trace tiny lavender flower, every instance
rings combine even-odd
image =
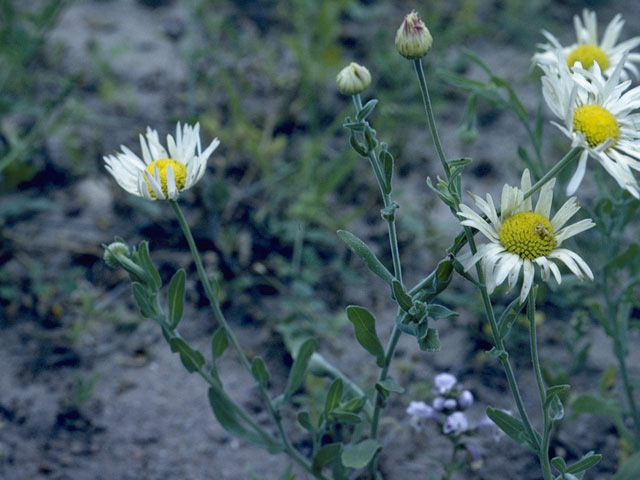
[[[444,406],[445,400],[443,397],[439,396],[433,399],[432,405],[435,410],[440,411],[444,409]]]
[[[436,376],[434,380],[434,384],[440,394],[445,394],[449,392],[456,385],[457,381],[456,377],[449,373],[441,373]]]
[[[472,406],[474,401],[474,397],[472,393],[468,390],[463,390],[458,397],[458,402],[461,408],[466,409]]]
[[[457,407],[457,403],[455,399],[453,399],[449,398],[444,401],[443,405],[445,409],[452,410],[456,408]]]
[[[468,421],[466,415],[462,412],[457,411],[453,413],[447,417],[447,419],[443,427],[443,433],[447,434],[451,434],[458,435],[463,433],[468,430]]]
[[[421,418],[435,418],[436,414],[434,409],[423,401],[411,401],[409,405],[406,410],[406,413],[411,416]]]

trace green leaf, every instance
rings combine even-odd
[[[324,408],[324,413],[326,418],[328,418],[331,411],[339,405],[341,401],[343,393],[343,383],[341,379],[337,378],[332,384],[327,393]]]
[[[229,344],[227,334],[223,327],[219,327],[212,336],[211,346],[212,350],[212,356],[214,363],[224,352]]]
[[[502,349],[498,349],[494,346],[490,350],[486,352],[489,357],[503,360],[507,358],[508,358],[508,352]]]
[[[365,243],[352,233],[342,230],[338,230],[337,234],[346,245],[350,249],[362,260],[369,269],[383,280],[390,285],[394,277],[373,253]]]
[[[353,132],[354,128],[352,127],[347,127],[352,129],[352,130],[349,141],[352,148],[360,155],[364,157],[366,157],[368,154],[367,148],[360,142],[357,139]],[[364,125],[362,125],[362,129],[364,129]]]
[[[288,398],[299,388],[302,383],[311,356],[318,346],[314,339],[310,338],[305,341],[300,347],[291,369],[287,385],[285,391],[285,397]]]
[[[601,461],[603,455],[596,454],[592,451],[586,454],[579,460],[567,468],[568,473],[576,474],[586,470],[594,466]]]
[[[351,412],[357,413],[361,411],[364,406],[366,402],[366,397],[356,397],[343,404],[341,408],[346,411]]]
[[[555,457],[551,459],[551,463],[562,475],[566,470],[566,464],[563,458],[561,457]]]
[[[380,159],[382,163],[384,175],[384,191],[387,195],[391,193],[392,189],[392,182],[394,163],[394,158],[388,151],[383,149],[380,153]]]
[[[375,439],[368,439],[354,445],[346,445],[343,450],[341,457],[342,463],[345,467],[356,468],[356,469],[365,467],[374,457],[381,448],[380,444]]]
[[[211,387],[209,390],[209,401],[215,416],[222,427],[231,434],[242,440],[259,446],[265,449],[271,453],[277,453],[283,450],[282,446],[272,438],[248,425],[244,422],[240,408],[223,390]]]
[[[556,385],[550,387],[546,390],[545,397],[545,405],[544,403],[545,409],[548,405],[554,395],[560,396],[564,394],[570,390],[570,385],[566,384]]]
[[[398,280],[394,279],[392,281],[392,288],[395,299],[400,307],[406,312],[410,311],[412,304],[412,298],[405,291],[401,283]]]
[[[382,388],[384,390],[388,392],[392,392],[401,394],[406,390],[401,386],[397,382],[393,377],[387,376],[385,379],[376,383],[376,388],[378,389]]]
[[[153,302],[153,298],[148,291],[147,288],[140,283],[136,282],[132,282],[132,289],[134,298],[144,318],[155,318],[157,315],[156,308]]]
[[[324,445],[318,452],[314,457],[312,461],[312,470],[316,473],[320,473],[324,466],[333,462],[338,459],[342,451],[342,443],[337,442]]]
[[[186,277],[184,269],[180,269],[171,278],[168,289],[168,305],[169,309],[168,316],[168,320],[170,328],[175,329],[182,317],[185,297],[185,279]]]
[[[260,385],[265,386],[268,384],[270,377],[265,364],[261,357],[257,356],[253,360],[251,364],[251,370],[253,375],[256,380]]]
[[[366,126],[364,122],[360,121],[348,121],[342,124],[342,126],[353,131],[356,131],[363,132]]]
[[[640,476],[640,452],[636,452],[627,459],[617,473],[613,476],[612,480],[637,480]]]
[[[503,410],[496,409],[488,406],[486,412],[489,418],[505,433],[516,442],[533,450],[537,452],[538,448],[537,445],[532,444],[531,441],[526,433],[524,426],[521,420],[517,419]]]
[[[172,352],[178,353],[183,364],[189,373],[193,373],[203,366],[205,362],[203,355],[197,350],[190,347],[182,338],[174,337],[169,339],[169,342]]]
[[[429,304],[427,310],[427,315],[432,318],[438,320],[436,319],[441,319],[454,317],[458,315],[458,313],[453,311],[442,305],[434,304]]]
[[[315,429],[313,425],[313,424],[310,413],[306,411],[302,411],[297,414],[297,419],[299,424],[304,428],[309,431],[313,433]]]
[[[524,307],[525,303],[520,304],[519,298],[515,298],[505,309],[501,315],[498,321],[498,330],[500,338],[505,338],[508,333],[518,317],[518,316]]]
[[[549,401],[549,415],[552,421],[556,421],[561,420],[564,416],[564,408],[557,394],[551,397]]]
[[[334,408],[331,412],[330,416],[338,422],[344,424],[358,424],[362,422],[362,420],[360,416],[354,413],[345,411],[345,410],[338,408]]]
[[[428,328],[426,334],[423,336],[418,338],[418,343],[419,347],[422,351],[435,352],[439,351],[440,347],[439,334],[437,330],[432,328]]]
[[[450,283],[453,275],[453,259],[449,257],[448,258],[441,260],[436,268],[436,272],[435,276],[433,280],[433,286],[434,294],[436,295],[440,293],[446,289]]]
[[[346,308],[349,321],[353,324],[356,337],[357,340],[364,349],[376,358],[376,363],[381,369],[384,364],[384,349],[376,332],[375,319],[371,313],[366,309],[359,306],[351,305]]]
[[[154,285],[147,285],[151,287],[155,286],[156,291],[162,286],[161,278],[157,270],[153,264],[150,257],[149,250],[149,244],[146,240],[140,242],[138,249],[138,253],[140,264],[151,276]]]
[[[369,116],[377,105],[378,101],[377,99],[370,99],[356,115],[356,119],[359,120],[363,120]]]

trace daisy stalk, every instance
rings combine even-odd
[[[531,328],[532,358],[534,371],[538,382],[543,410],[543,434],[542,439],[531,424],[499,329],[487,286],[487,278],[479,261],[475,265],[478,281],[474,282],[480,292],[486,317],[489,322],[498,358],[503,368],[526,434],[531,445],[540,459],[544,480],[553,480],[549,460],[549,445],[551,426],[545,390],[540,373],[541,369],[535,342],[535,322]],[[459,187],[452,181],[451,170],[438,134],[421,60],[421,58],[412,59],[422,95],[423,103],[436,152],[444,170],[450,194],[449,205],[455,216],[460,209],[460,196]],[[521,194],[520,201],[530,202],[527,198],[546,185],[552,188],[553,182],[550,186],[548,182],[582,152],[582,148],[576,146],[549,172],[541,180]],[[464,225],[465,236],[473,257],[479,252],[470,226]],[[542,273],[548,276],[550,270],[556,275],[557,266],[550,267],[546,263]],[[530,296],[529,314],[535,318],[535,305]],[[525,278],[532,280],[532,267],[525,266]],[[572,270],[576,274],[580,273],[578,267],[571,263]],[[531,296],[533,289],[529,283],[528,291]],[[569,265],[570,260],[563,260]]]
[[[375,148],[369,148],[367,154],[382,196],[384,208],[382,212],[387,226],[395,278],[402,284],[402,270],[395,221],[395,211],[397,204],[392,200],[390,189],[386,188],[383,172]],[[401,332],[396,322],[394,324],[392,332],[385,350],[384,359],[378,378],[378,383],[386,380]],[[370,437],[376,440],[378,431],[381,406],[380,391],[376,389],[373,401],[373,412],[370,429]],[[355,106],[357,118],[363,109],[362,101],[359,93],[354,93],[352,97]],[[374,478],[376,470],[377,454],[369,464],[370,475]]]

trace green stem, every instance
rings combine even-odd
[[[553,480],[549,456],[549,451],[551,428],[551,423],[548,412],[548,406],[546,406],[546,392],[542,375],[537,346],[535,315],[535,300],[537,288],[532,287],[528,295],[527,315],[529,322],[529,330],[531,357],[539,393],[542,410],[543,420],[543,427],[542,444],[538,453],[545,480]]]
[[[394,277],[402,284],[403,284],[401,263],[395,221],[395,215],[385,216],[388,229],[389,241],[394,269]],[[390,194],[386,192],[384,176],[375,149],[369,149],[368,156],[383,199],[384,208],[389,208],[394,204]],[[386,379],[397,345],[399,339],[402,333],[395,323],[385,351],[384,362],[379,374],[378,381],[382,381]],[[371,421],[370,435],[372,439],[376,439],[378,431],[379,421],[382,403],[379,390],[376,388],[373,401],[373,413]],[[377,454],[369,464],[369,472],[372,479],[376,477],[377,463]],[[352,96],[356,110],[356,116],[362,109],[362,103],[360,95],[357,94]]]
[[[425,110],[427,115],[429,125],[436,150],[448,180],[450,177],[450,169],[440,141],[436,126],[435,119],[426,82],[423,70],[421,59],[415,59],[413,62],[415,71],[417,76],[421,91]]]
[[[574,147],[538,181],[526,192],[524,194],[524,199],[528,198],[541,188],[552,178],[556,177],[564,168],[582,152],[582,147]]]
[[[237,354],[242,364],[249,374],[253,377],[250,362],[242,350],[235,336],[229,326],[216,298],[211,284],[202,264],[201,258],[189,226],[181,210],[176,201],[171,200],[170,203],[176,215],[189,246],[193,258],[201,281],[208,299],[217,321],[224,330],[232,347]],[[283,427],[280,414],[275,407],[265,387],[258,381],[257,385],[268,409],[276,424],[286,453],[297,463],[307,471],[316,477],[323,480],[328,480],[320,473],[314,472],[311,465],[291,444]],[[254,423],[247,414],[245,420],[251,423],[255,427]]]
[[[438,135],[427,86],[422,67],[421,60],[417,59],[413,63],[418,78],[429,125],[438,156],[442,164],[448,181],[450,180],[450,170]],[[505,373],[510,389],[526,431],[533,445],[539,448],[539,440],[532,427],[525,409],[512,367],[506,354],[499,357]],[[479,263],[476,263],[476,269],[480,291],[486,316],[490,324],[496,348],[501,351],[505,351],[504,344],[500,335],[492,305],[485,284],[484,274]],[[464,232],[473,255],[477,252],[473,234],[469,227],[465,227]],[[455,205],[455,211],[459,210],[459,205]]]

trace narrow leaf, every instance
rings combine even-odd
[[[328,418],[331,411],[335,408],[340,404],[343,392],[343,384],[342,380],[338,377],[332,384],[327,393],[324,409],[324,413],[326,418]]]
[[[357,120],[363,120],[369,116],[377,105],[378,101],[377,99],[370,99],[357,114],[356,116]]]
[[[209,401],[215,416],[222,427],[230,433],[242,440],[259,446],[265,449],[271,453],[277,453],[282,451],[282,446],[272,438],[260,432],[245,424],[242,418],[242,414],[237,404],[223,391],[212,387],[209,390]]]
[[[338,230],[337,234],[346,245],[350,249],[361,259],[370,270],[382,279],[389,284],[391,284],[394,277],[380,261],[364,242],[350,232],[342,230]]]
[[[285,397],[288,397],[298,389],[302,383],[311,356],[318,346],[315,340],[310,338],[305,341],[300,347],[294,362],[292,366],[285,392]]]
[[[226,332],[222,327],[218,327],[212,336],[211,346],[212,350],[212,356],[214,363],[224,352],[229,344]]]
[[[144,318],[154,318],[156,314],[151,298],[146,288],[141,284],[137,282],[132,282],[132,289],[134,298]]]
[[[392,189],[392,182],[394,163],[394,159],[392,155],[386,150],[382,150],[380,153],[380,159],[382,163],[384,175],[384,190],[387,195],[391,193]]]
[[[517,419],[503,410],[496,409],[488,406],[486,412],[489,418],[505,433],[516,442],[522,445],[527,446],[537,452],[537,445],[533,445],[527,435],[521,420]]]
[[[172,352],[178,353],[183,364],[189,373],[192,373],[198,370],[205,362],[203,355],[197,350],[190,347],[182,338],[174,337],[169,340],[169,342]]]
[[[318,452],[314,457],[312,463],[312,470],[317,473],[321,472],[322,468],[326,465],[331,463],[340,457],[342,449],[342,443],[337,442],[324,445]]]
[[[270,377],[265,364],[261,357],[257,356],[253,360],[251,364],[251,370],[253,375],[256,380],[260,385],[265,386],[268,384]]]
[[[171,328],[175,329],[181,319],[183,312],[185,293],[185,279],[186,277],[184,269],[180,269],[171,278],[168,289],[168,305],[169,309],[168,316],[168,321]]]
[[[297,418],[298,422],[302,427],[311,432],[314,432],[314,428],[310,413],[306,411],[302,411],[297,414]]]
[[[148,241],[145,240],[140,242],[138,249],[138,253],[141,266],[151,275],[154,285],[149,285],[149,287],[155,286],[156,290],[160,288],[162,284],[160,275],[155,267],[152,262],[150,257],[149,250]]]
[[[392,392],[401,394],[406,390],[401,386],[397,382],[393,377],[387,376],[385,379],[376,383],[376,388],[380,389],[381,388],[389,392]]]
[[[412,304],[412,298],[405,291],[401,283],[398,280],[394,279],[392,281],[392,288],[394,296],[399,306],[406,312],[410,311]]]
[[[592,451],[586,454],[579,460],[567,468],[568,473],[576,474],[586,470],[594,466],[602,460],[602,454],[596,454]]]
[[[380,444],[375,439],[368,439],[354,445],[347,445],[345,446],[341,456],[342,463],[345,467],[354,468],[363,468],[370,462],[381,448]]]
[[[353,424],[353,425],[362,423],[362,418],[358,415],[354,413],[346,411],[337,407],[336,409],[332,410],[330,416],[338,422],[344,424]]]
[[[434,304],[429,304],[427,310],[427,315],[432,318],[437,320],[442,319],[454,317],[459,314],[442,305]]]
[[[545,409],[548,405],[554,395],[560,396],[567,392],[571,387],[567,384],[563,384],[561,385],[555,385],[550,387],[546,390],[545,399],[546,397],[545,404]]]
[[[356,337],[357,340],[364,349],[376,358],[376,362],[379,367],[382,367],[384,363],[384,349],[377,334],[375,324],[375,319],[371,313],[363,307],[351,305],[347,307],[347,314],[349,321],[353,324]]]
[[[509,332],[512,326],[515,322],[518,316],[524,307],[525,303],[520,304],[519,298],[515,298],[505,309],[501,315],[498,321],[498,329],[500,338],[505,338]]]
[[[551,464],[562,474],[566,472],[566,464],[563,458],[561,457],[555,457],[551,459]]]

